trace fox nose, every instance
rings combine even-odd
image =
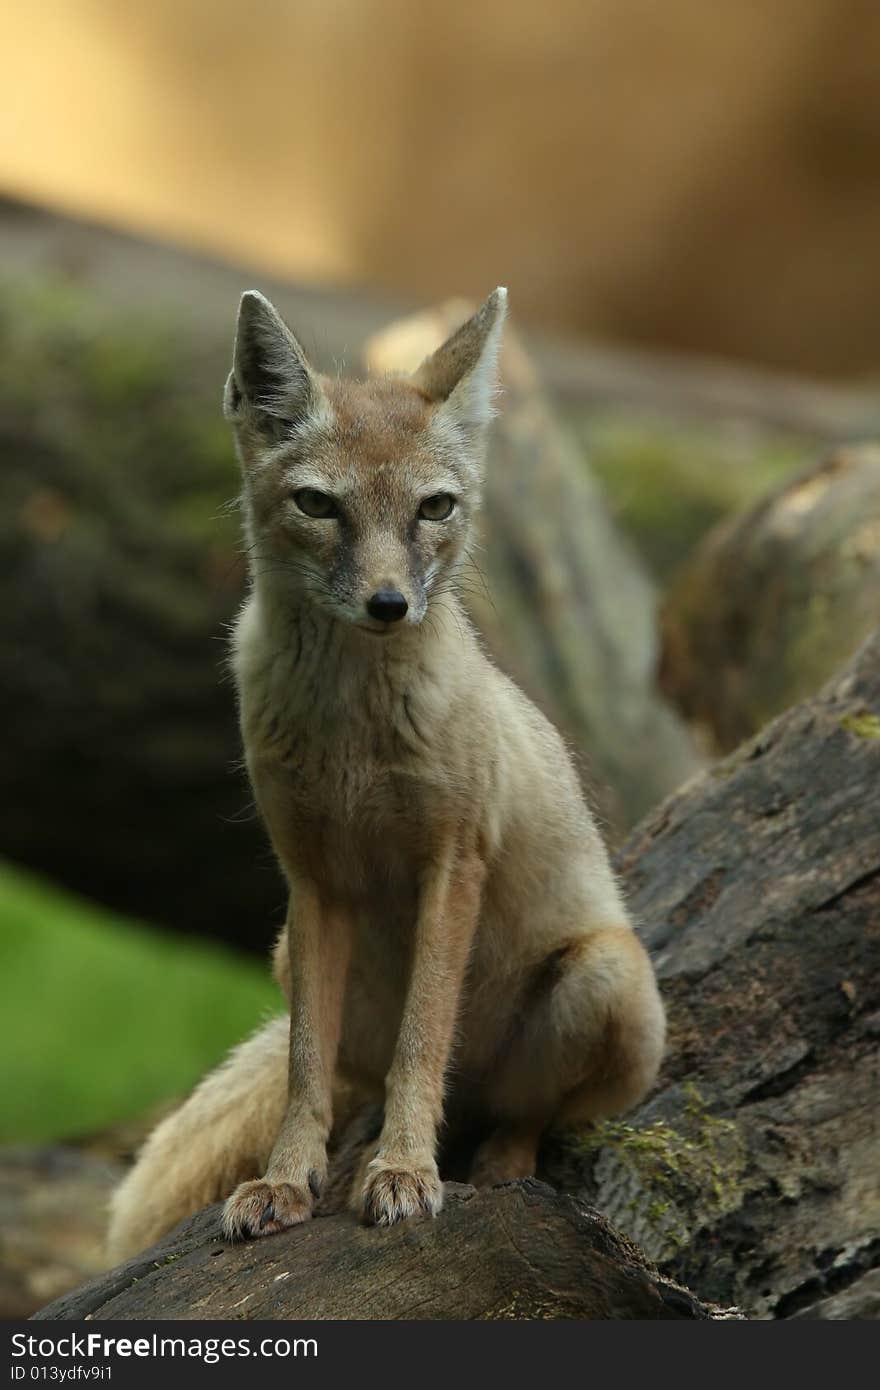
[[[366,606],[368,614],[376,620],[386,622],[396,622],[404,617],[408,609],[408,603],[403,594],[396,590],[380,589],[367,600]]]

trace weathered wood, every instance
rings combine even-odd
[[[591,1169],[581,1191],[674,1275],[708,1297],[771,1318],[791,1315],[853,1288],[880,1265],[880,772],[880,632],[820,694],[779,718],[734,754],[660,807],[630,838],[616,861],[657,966],[670,1021],[669,1055],[656,1092],[627,1122],[581,1144],[582,1174]],[[866,1312],[877,1303],[869,1280],[862,1284]]]
[[[704,1319],[721,1314],[663,1277],[601,1215],[533,1180],[480,1193],[469,1187],[450,1186],[442,1217],[381,1230],[363,1226],[349,1212],[316,1219],[271,1239],[233,1246],[219,1240],[217,1207],[201,1212],[154,1249],[36,1314],[39,1319],[249,1318],[328,1319]]]

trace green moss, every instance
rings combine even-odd
[[[880,717],[868,711],[860,711],[851,713],[843,717],[840,722],[843,728],[858,738],[871,740],[880,739]]]
[[[601,1182],[625,1193],[623,1215],[614,1215],[654,1259],[668,1259],[689,1240],[692,1230],[721,1213],[736,1207],[739,1197],[742,1162],[736,1124],[710,1113],[695,1084],[685,1086],[685,1104],[680,1129],[660,1121],[640,1128],[617,1120],[605,1120],[578,1138],[576,1147],[602,1156],[605,1169]],[[609,1163],[615,1172],[608,1176]]]

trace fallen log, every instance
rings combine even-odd
[[[223,1316],[236,1300],[249,1316],[645,1316],[669,1306],[664,1277],[698,1290],[675,1306],[688,1317],[706,1300],[765,1318],[867,1316],[876,1308],[880,1242],[880,1125],[877,1118],[880,969],[880,637],[877,632],[821,694],[785,714],[727,759],[664,803],[630,837],[617,859],[633,909],[654,955],[669,1013],[670,1048],[656,1092],[631,1116],[576,1134],[550,1136],[542,1158],[541,1174],[575,1196],[555,1198],[533,1182],[454,1199],[436,1221],[378,1234],[337,1211],[359,1153],[377,1131],[368,1115],[337,1149],[328,1203],[338,1214],[263,1242],[230,1250],[218,1242],[215,1209],[185,1224],[161,1246],[43,1311],[42,1316]],[[610,1219],[639,1243],[639,1255],[619,1236],[612,1257],[628,1270],[608,1302],[596,1303],[596,1237]],[[510,1301],[513,1288],[527,1290],[522,1304]],[[588,1200],[604,1214],[604,1222],[581,1204]]]
[[[697,1319],[725,1316],[664,1277],[598,1213],[536,1181],[530,1180],[485,1191],[451,1184],[443,1214],[438,1220],[410,1223],[384,1230],[362,1226],[349,1212],[318,1218],[273,1239],[232,1246],[219,1240],[218,1208],[209,1208],[182,1225],[170,1238],[101,1279],[57,1301],[35,1316],[39,1319],[247,1318],[252,1319]]]
[[[623,1124],[580,1141],[587,1181],[556,1172],[630,1234],[663,1268],[707,1297],[766,1317],[819,1316],[849,1289],[848,1317],[876,1306],[876,1271],[880,1263],[880,851],[880,633],[874,633],[847,667],[814,697],[779,718],[721,763],[665,803],[637,829],[617,857],[631,905],[655,960],[669,1015],[669,1053],[656,1092]]]

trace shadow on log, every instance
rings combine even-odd
[[[203,1318],[384,1320],[395,1319],[703,1319],[722,1315],[656,1272],[649,1262],[599,1214],[533,1179],[478,1193],[472,1188],[450,1184],[442,1217],[381,1230],[363,1226],[349,1212],[319,1218],[274,1238],[232,1246],[218,1239],[219,1208],[208,1208],[155,1248],[37,1314],[38,1319],[139,1319]]]

